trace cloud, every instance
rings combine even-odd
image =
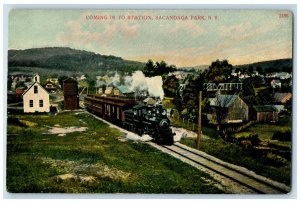
[[[265,24],[260,26],[258,25],[254,26],[251,22],[244,22],[239,24],[228,26],[229,25],[225,26],[224,25],[220,26],[217,30],[219,31],[221,37],[227,38],[225,39],[235,41],[237,42],[242,41],[253,39],[257,37],[261,37],[266,34],[275,30],[276,28],[276,24],[268,23],[270,24]]]
[[[219,33],[220,31],[220,36],[222,36],[228,38],[228,37],[232,39],[237,39],[244,38],[247,34],[251,33],[250,30],[252,28],[252,24],[249,22],[245,22],[247,23],[243,23],[235,25],[227,26],[223,26],[223,25],[218,28]]]
[[[205,29],[194,22],[196,21],[188,20],[186,21],[176,21],[175,26],[172,26],[172,27],[169,32],[169,34],[175,34],[182,31],[187,31],[190,36],[194,38],[197,37],[198,37],[206,33]]]
[[[109,46],[110,42],[115,39],[117,35],[124,40],[134,38],[138,36],[139,26],[138,24],[133,24],[129,25],[128,21],[108,21],[86,20],[85,16],[91,13],[85,13],[78,19],[67,22],[67,26],[69,27],[69,31],[65,32],[60,32],[57,36],[57,40],[63,45],[72,45],[78,47],[84,47],[93,45],[104,46]]]

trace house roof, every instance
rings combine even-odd
[[[274,96],[275,101],[280,102],[286,97],[288,97],[286,96],[290,97],[293,95],[290,93],[275,93]]]
[[[240,96],[236,95],[218,95],[217,97],[210,99],[210,102],[211,106],[230,107],[229,106]]]
[[[276,113],[277,109],[273,106],[275,105],[256,105],[258,106],[253,106],[256,111],[259,112],[273,112],[275,111]]]
[[[49,94],[47,90],[41,85],[37,82],[35,82],[21,95],[23,96],[36,84],[40,86],[47,94]]]

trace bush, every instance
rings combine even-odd
[[[252,145],[250,146],[255,146],[259,145],[260,141],[261,142],[259,138],[258,139],[258,134],[254,133],[245,133],[244,132],[245,136],[241,136],[241,135],[237,138],[237,142],[240,144],[242,143],[246,143],[248,142]]]
[[[286,165],[287,164],[287,160],[282,157],[281,156],[270,153],[268,153],[264,158],[263,162],[268,165],[274,166],[277,167],[281,167]]]
[[[278,131],[274,132],[273,137],[272,135],[272,140],[285,141],[291,141],[291,131],[289,130],[284,132]]]
[[[16,125],[20,127],[28,127],[25,125],[21,122],[20,122],[18,118],[12,117],[8,117],[7,120],[8,125],[9,124]]]

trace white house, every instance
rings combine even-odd
[[[271,82],[272,89],[273,88],[281,88],[281,81],[279,80],[273,79]]]
[[[43,112],[48,112],[50,111],[50,107],[49,94],[39,83],[35,82],[23,93],[23,103],[24,113]]]

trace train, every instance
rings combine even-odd
[[[86,109],[90,112],[98,115],[104,119],[117,125],[127,130],[135,133],[141,136],[145,134],[149,135],[153,138],[154,142],[160,145],[172,145],[174,142],[174,134],[172,130],[170,121],[167,116],[167,112],[162,104],[154,105],[147,105],[139,102],[133,98],[106,96],[94,94],[88,94],[84,99],[84,104]]]

